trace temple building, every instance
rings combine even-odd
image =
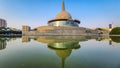
[[[66,11],[64,1],[62,3],[62,11],[56,15],[57,16],[53,19],[48,21],[48,25],[46,26],[40,26],[36,28],[32,29],[29,29],[32,27],[25,25],[27,26],[22,26],[22,35],[25,36],[73,36],[88,35],[94,35],[98,34],[98,31],[93,29],[82,27],[80,26],[79,28],[80,21],[72,18],[71,14]],[[102,31],[103,34],[107,32],[106,31]]]
[[[56,15],[56,18],[52,20],[48,21],[48,25],[51,26],[77,26],[78,27],[80,23],[80,21],[78,20],[73,20],[71,15],[65,10],[65,5],[63,0],[62,5],[62,11]]]

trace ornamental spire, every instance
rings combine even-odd
[[[62,5],[62,11],[65,11],[65,7],[64,0],[63,0]]]

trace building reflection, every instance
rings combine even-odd
[[[120,36],[111,36],[109,37],[108,35],[102,36],[93,35],[91,36],[23,36],[22,39],[23,44],[25,42],[30,42],[31,39],[35,39],[33,40],[43,43],[48,43],[46,44],[51,43],[49,44],[54,43],[53,46],[59,44],[57,43],[62,44],[64,43],[58,43],[62,41],[66,42],[71,41],[76,42],[77,41],[82,42],[90,40],[95,40],[100,42],[104,42],[102,41],[108,42],[108,44],[113,46],[113,42],[118,43],[120,43]]]
[[[55,51],[57,56],[60,58],[61,58],[62,66],[62,68],[66,67],[65,66],[65,61],[71,54],[73,49],[77,50],[78,49],[80,48],[79,41],[77,42],[64,42],[56,43],[52,43],[48,44],[48,48],[50,48],[50,49]]]
[[[38,42],[49,44],[50,43],[55,43],[56,44],[63,41],[66,42],[73,41],[74,42],[79,41],[80,42],[84,41],[88,41],[87,37],[85,36],[23,36],[22,39],[23,44],[25,42],[30,42],[31,40],[32,39]]]
[[[28,39],[34,39],[36,41],[47,44],[47,47],[51,50],[55,51],[56,55],[61,59],[61,62],[62,68],[66,67],[65,66],[65,61],[71,54],[73,50],[77,50],[81,47],[79,43],[81,41],[87,41],[86,37],[82,36],[78,37],[79,36],[73,37],[75,36],[53,36],[55,37],[51,36],[32,36],[30,37],[22,37],[22,42],[26,42],[31,41]]]
[[[114,41],[114,39],[111,39],[111,41],[110,41],[110,37],[109,36],[98,36],[98,35],[92,35],[92,36],[24,36],[22,37],[22,41],[24,44],[25,42],[30,42],[31,39],[32,39],[39,42],[42,42],[42,43],[53,43],[53,42],[61,42],[61,41],[68,42],[68,41],[79,41],[79,42],[87,41],[92,39],[97,41],[110,41],[109,43],[111,45],[113,40]],[[54,43],[57,44],[57,43]],[[111,42],[111,44],[110,43]],[[53,45],[54,45],[54,44]]]
[[[15,39],[20,37],[0,37],[0,50],[2,50],[6,48],[7,44],[7,42],[11,41],[12,40],[17,40]]]
[[[22,43],[25,43],[30,42],[30,38],[27,36],[22,36]]]
[[[2,38],[0,38],[0,50],[2,50],[6,48],[7,42],[6,44],[6,39]]]
[[[108,37],[100,36],[26,36],[28,37],[24,36],[26,37],[23,36],[22,38],[22,42],[29,42],[31,38],[32,40],[33,38],[33,40],[38,42],[47,44],[47,46],[51,51],[52,49],[61,60],[61,64],[62,68],[65,68],[65,60],[69,57],[70,57],[71,54],[73,50],[75,51],[81,48],[80,43],[81,42],[87,41],[93,39],[97,41],[107,41],[108,42],[109,41],[109,44],[112,45],[112,43],[113,39],[110,40],[111,39],[107,36]]]
[[[112,40],[110,38],[109,42],[109,45],[112,45]]]

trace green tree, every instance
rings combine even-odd
[[[120,35],[120,27],[116,27],[112,29],[110,33],[110,35]]]

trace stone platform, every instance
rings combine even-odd
[[[39,27],[34,30],[26,31],[22,31],[22,35],[25,36],[73,36],[86,35],[92,35],[90,34],[94,35],[92,34],[98,34],[98,31],[96,30],[94,30],[82,27],[78,27],[64,26],[57,27],[55,26],[43,26]],[[104,33],[105,33],[105,32],[104,31]]]

